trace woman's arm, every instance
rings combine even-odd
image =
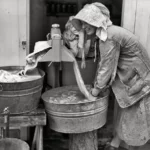
[[[100,50],[100,55],[101,59],[98,65],[97,73],[96,74],[94,84],[94,89],[93,87],[92,92],[93,96],[97,96],[99,93],[101,91],[106,88],[111,84],[115,77],[116,73],[116,71],[118,63],[120,49],[120,45],[117,43],[111,40],[108,40],[108,38],[105,42],[101,41],[99,46]]]

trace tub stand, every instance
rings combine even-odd
[[[43,126],[46,125],[46,114],[44,109],[43,108],[39,108],[31,112],[22,114],[15,115],[11,114],[10,117],[10,128],[13,127],[18,128],[25,127],[29,127],[36,126],[35,129],[34,136],[32,144],[31,150],[34,150],[35,145],[36,147],[36,149],[39,150],[43,150]],[[2,128],[5,127],[4,118],[1,114],[0,116],[0,124]]]
[[[69,150],[98,150],[98,143],[97,134],[97,130],[94,130],[94,131],[82,133],[76,134],[70,134],[69,137]]]

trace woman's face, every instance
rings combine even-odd
[[[65,39],[70,40],[68,41],[72,41],[75,40],[76,36],[71,30],[66,30],[63,35]]]
[[[91,35],[95,34],[96,30],[96,27],[93,26],[85,22],[82,22],[82,29],[84,29],[87,35]]]

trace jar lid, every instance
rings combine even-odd
[[[58,24],[52,24],[52,27],[55,28],[59,28],[61,26]]]

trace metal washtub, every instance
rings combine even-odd
[[[42,94],[42,99],[43,99],[48,118],[49,127],[54,130],[58,132],[67,133],[81,133],[95,130],[101,127],[106,123],[107,115],[108,100],[109,96],[109,91],[107,91],[95,101],[90,101],[85,99],[85,98],[81,93],[76,85],[72,86],[66,86],[55,88],[46,92]],[[64,100],[65,100],[65,96],[66,94],[71,91],[72,93],[77,92],[76,96],[77,102],[69,103],[62,103],[60,97],[64,96]],[[54,101],[53,101],[49,100],[54,97]],[[55,101],[56,99],[59,101]]]
[[[26,142],[19,139],[13,138],[3,138],[5,139],[0,139],[0,150],[29,150],[29,146]]]
[[[29,112],[37,108],[39,103],[40,98],[43,85],[43,81],[45,73],[42,70],[38,69],[40,74],[41,74],[41,77],[37,79],[23,82],[8,83],[6,82],[0,82],[0,113],[5,109],[3,108],[9,107],[10,113],[11,114],[19,114]],[[1,70],[12,71],[19,71],[23,69],[23,67],[17,66],[11,66],[6,67],[0,67]]]

